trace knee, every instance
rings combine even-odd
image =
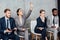
[[[46,33],[46,30],[44,29],[41,31],[44,33]]]

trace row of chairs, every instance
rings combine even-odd
[[[31,40],[35,39],[34,38],[34,34],[36,36],[36,40],[40,39],[38,40],[40,40],[41,36],[41,34],[36,33],[35,34],[34,29],[37,23],[36,20],[32,20],[30,23],[31,35],[32,35]],[[50,34],[50,39],[48,40],[51,40],[51,37],[53,32],[49,31],[48,31]],[[24,36],[19,36],[20,38],[20,40],[24,40]]]

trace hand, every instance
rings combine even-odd
[[[51,28],[56,28],[56,26],[51,26]]]
[[[44,28],[39,27],[41,28],[38,29],[43,30]]]
[[[25,31],[25,28],[21,29],[24,31]]]
[[[30,3],[30,10],[34,9],[33,8],[33,5],[31,1]]]
[[[16,31],[17,31],[17,28],[12,29]]]
[[[9,33],[11,33],[13,31],[6,29],[5,31]]]

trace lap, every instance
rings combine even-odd
[[[46,29],[42,29],[44,30],[35,30],[36,33],[46,33]]]
[[[58,30],[57,29],[49,28],[46,30],[54,32],[58,32]]]
[[[9,34],[11,35],[2,35],[2,39],[13,39],[20,38],[18,36],[14,34]]]
[[[23,31],[18,30],[17,33],[19,35],[25,36],[24,35],[29,31],[27,29]]]

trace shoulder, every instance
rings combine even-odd
[[[38,17],[37,20],[41,18],[39,17]]]
[[[5,17],[1,17],[0,19],[0,23],[3,22],[4,22]]]
[[[18,16],[13,19],[16,21],[18,21],[19,20]]]
[[[39,17],[35,20],[40,21],[40,17]]]
[[[10,21],[11,20],[15,21],[13,17],[10,17]]]
[[[6,17],[2,17],[1,16],[0,21],[4,19]]]

